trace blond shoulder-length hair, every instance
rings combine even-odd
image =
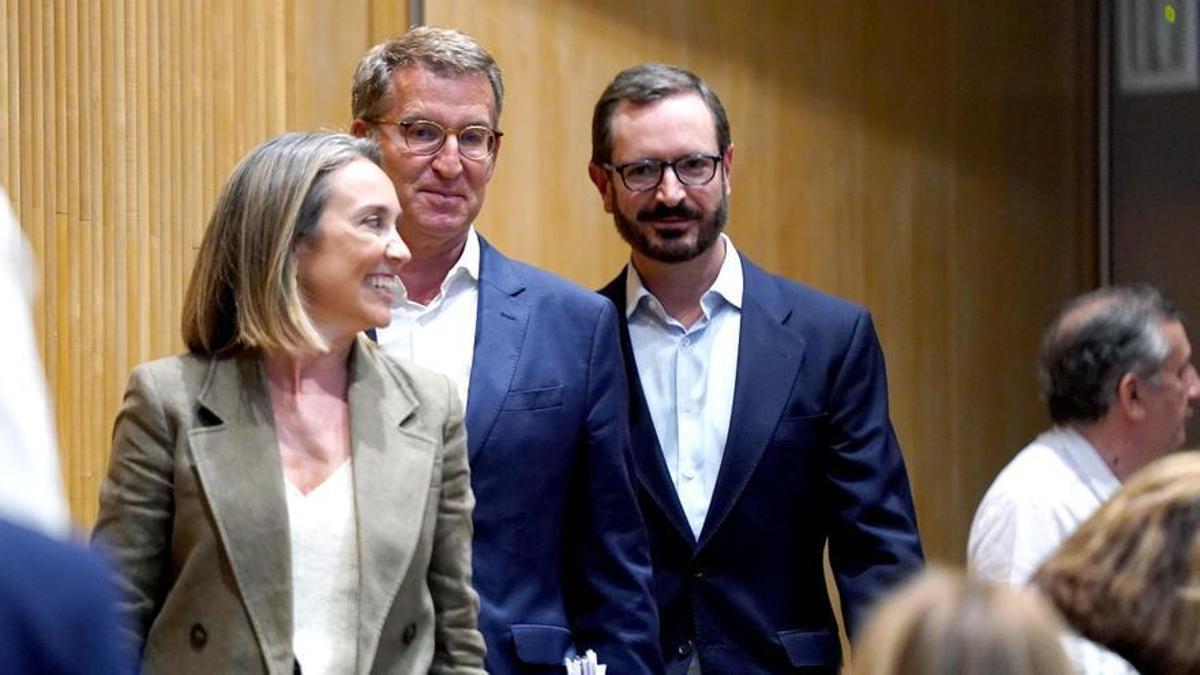
[[[1053,612],[1035,592],[967,577],[960,572],[932,567],[896,590],[876,607],[854,645],[850,669],[856,675],[1070,675],[1074,672],[1059,641],[1061,625]]]
[[[295,354],[324,351],[327,346],[310,319],[298,286],[294,250],[299,239],[312,235],[328,198],[327,175],[354,160],[364,158],[379,164],[379,150],[372,141],[341,134],[317,133],[288,133],[265,142],[246,155],[233,170],[216,203],[202,241],[184,299],[181,333],[189,351],[202,356],[223,356],[247,350]]]
[[[1133,475],[1123,487],[1086,522],[1042,566],[1033,579],[1079,633],[1121,655],[1142,673],[1200,673],[1200,452],[1179,452],[1158,460]]]

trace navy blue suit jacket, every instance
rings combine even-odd
[[[486,669],[493,675],[563,672],[562,661],[571,649],[594,649],[613,674],[661,673],[662,665],[646,535],[638,509],[629,462],[628,396],[614,309],[604,298],[548,273],[505,257],[481,238],[478,314],[466,420],[472,486],[477,502],[474,512],[473,582],[481,601],[479,627],[487,643]]]
[[[691,531],[668,473],[641,387],[625,320],[625,271],[601,291],[618,307],[631,394],[631,432],[641,507],[650,539],[662,643],[669,673],[683,673],[695,653],[705,675],[771,673],[836,671],[841,656],[836,624],[824,580],[822,551],[826,541],[847,624],[852,632],[873,602],[923,563],[908,480],[888,413],[884,360],[870,317],[864,309],[763,271],[743,257],[744,291],[734,397],[727,443],[712,500],[698,541]]]
[[[110,575],[97,557],[81,547],[53,540],[0,519],[0,673],[49,675],[79,673],[106,675],[132,672],[133,655],[124,651]]]

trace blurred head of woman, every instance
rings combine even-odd
[[[1143,674],[1200,672],[1200,452],[1182,452],[1160,459],[1138,472],[1045,562],[1033,579],[1073,628],[1086,637],[1119,654]]]
[[[936,568],[931,568],[899,588],[875,609],[855,644],[851,666],[855,675],[1067,675],[1073,671],[1059,641],[1060,623],[1051,609],[1033,592],[966,577],[962,573]]]
[[[371,141],[338,134],[284,134],[257,147],[238,164],[218,199],[202,242],[184,300],[182,327],[185,345],[198,356],[223,356],[247,350],[298,357],[343,348],[357,331],[388,324],[390,304],[399,288],[398,271],[410,254],[396,232],[400,209],[392,183],[378,165],[380,152]]]

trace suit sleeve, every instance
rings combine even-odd
[[[173,431],[169,428],[152,371],[140,366],[133,371],[115,422],[107,476],[101,484],[98,521],[92,535],[93,543],[109,561],[115,572],[119,601],[139,650],[151,627],[168,584],[170,543],[174,504],[173,473]]]
[[[648,544],[630,473],[630,446],[628,422],[628,395],[613,304],[606,302],[602,306],[590,348],[586,422],[579,441],[579,463],[572,481],[571,511],[566,539],[577,556],[569,561],[568,600],[576,646],[580,651],[593,648],[610,672],[626,674],[659,673],[663,670],[658,634],[658,617],[651,593],[652,580]]]
[[[434,659],[430,673],[484,674],[485,643],[477,628],[479,599],[471,584],[472,566],[471,548],[473,531],[472,518],[474,498],[470,485],[462,407],[450,381],[445,379],[450,411],[443,429],[444,453],[441,472],[442,484],[433,549],[428,574],[428,581],[435,606],[436,624],[436,642]]]
[[[834,374],[830,405],[831,443],[828,474],[832,513],[829,546],[830,562],[840,594],[847,630],[853,635],[872,605],[897,583],[921,567],[923,559],[912,498],[904,463],[889,417],[887,386],[883,355],[869,315],[863,311],[854,324],[842,363]]]

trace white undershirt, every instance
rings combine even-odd
[[[462,255],[443,280],[439,294],[426,305],[410,301],[403,286],[392,309],[390,325],[376,330],[378,343],[385,353],[447,375],[453,382],[464,406],[467,400],[477,320],[480,247],[477,233],[472,226],[468,232]]]
[[[348,460],[322,483],[306,495],[285,479],[292,555],[293,651],[305,675],[341,674],[355,672],[357,665],[357,635],[359,604],[359,569],[352,461]]]

